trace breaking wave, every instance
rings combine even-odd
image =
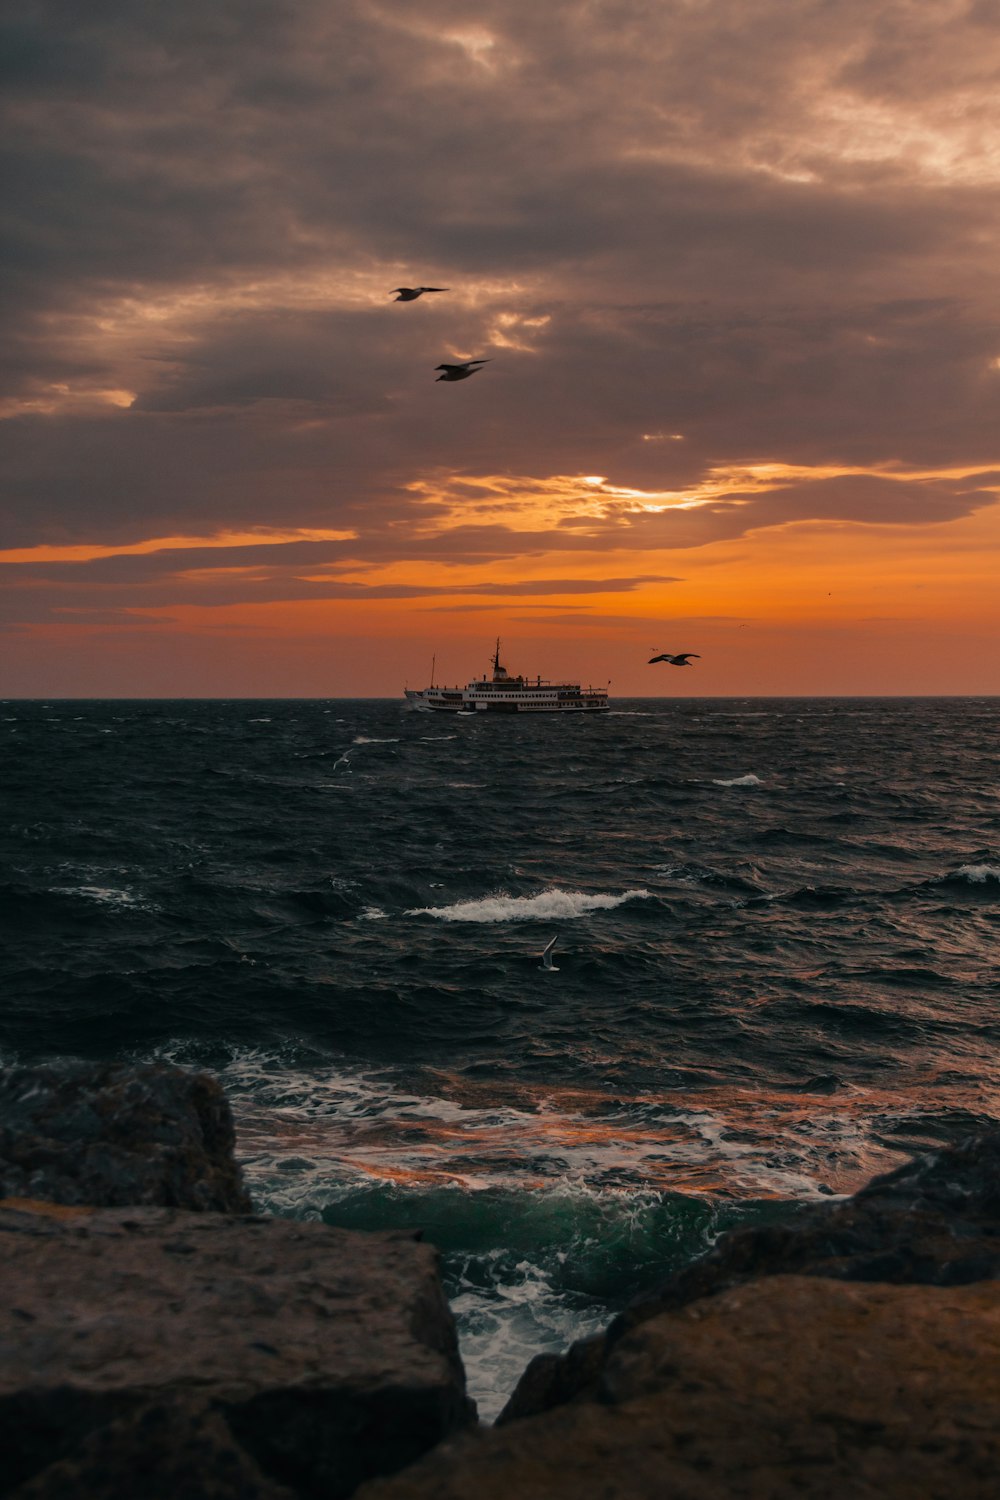
[[[444,921],[494,923],[515,921],[576,919],[595,911],[614,909],[631,900],[648,898],[653,894],[645,889],[630,890],[618,895],[607,893],[589,894],[560,890],[552,888],[531,897],[515,897],[499,893],[477,900],[459,902],[447,907],[410,909],[407,916],[428,915]]]
[[[983,884],[989,881],[1000,881],[1000,865],[995,865],[985,863],[974,865],[964,865],[958,868],[949,878],[955,880],[964,880],[973,884]]]

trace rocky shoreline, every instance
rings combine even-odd
[[[5,1290],[0,1365],[0,1495],[19,1500],[202,1500],[347,1500],[490,1500],[494,1497],[721,1500],[725,1497],[994,1497],[1000,1486],[1000,1130],[981,1134],[874,1181],[852,1198],[804,1208],[790,1225],[731,1232],[708,1255],[629,1307],[602,1335],[531,1363],[494,1429],[477,1426],[433,1249],[415,1234],[361,1233],[254,1215],[236,1164],[230,1108],[213,1078],[166,1066],[62,1064],[0,1073],[0,1272]]]

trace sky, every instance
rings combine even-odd
[[[1000,692],[1000,217],[999,0],[183,0],[23,0],[3,33],[3,335],[0,356],[0,696],[391,696],[429,681],[464,682],[486,667],[498,634],[510,670],[611,685],[612,694],[987,694]],[[487,358],[473,379],[440,383],[437,364]],[[699,653],[692,671],[647,664],[652,651]],[[450,289],[400,304],[391,289],[420,284]]]

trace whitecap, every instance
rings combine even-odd
[[[398,737],[386,738],[375,738],[359,735],[351,742],[356,745],[369,744],[398,743],[399,741]]]
[[[594,911],[613,909],[630,900],[649,898],[652,893],[645,889],[629,890],[622,894],[599,893],[592,895],[580,892],[558,890],[553,888],[530,897],[514,897],[501,893],[440,908],[424,908],[407,910],[406,915],[428,915],[445,921],[494,923],[510,921],[576,919]]]
[[[387,913],[380,908],[373,906],[369,906],[359,913],[358,920],[376,920],[387,918]]]
[[[962,865],[955,873],[954,878],[963,878],[971,883],[982,884],[990,880],[1000,881],[1000,866],[983,863],[978,865]]]
[[[751,773],[739,777],[728,779],[713,779],[713,784],[725,787],[733,787],[754,786],[763,784],[761,778]]]
[[[124,907],[134,907],[140,904],[135,895],[125,890],[95,886],[83,886],[79,887],[57,887],[53,888],[56,893],[83,897],[105,905]]]

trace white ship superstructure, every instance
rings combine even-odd
[[[493,712],[514,713],[606,711],[608,707],[608,688],[581,687],[579,683],[553,682],[537,677],[512,676],[500,662],[500,642],[498,638],[492,664],[492,676],[470,682],[464,687],[431,686],[421,690],[405,689],[405,697],[412,706],[421,709],[450,712]]]

